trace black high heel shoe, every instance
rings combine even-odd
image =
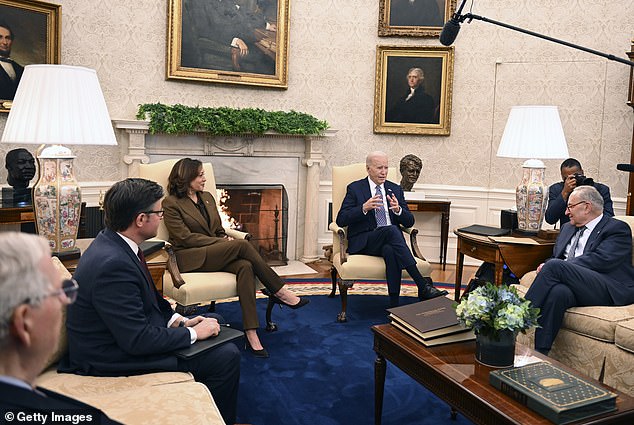
[[[245,335],[245,349],[250,352],[257,358],[269,358],[269,354],[268,352],[265,348],[258,350],[253,349],[250,343],[246,337]]]
[[[274,295],[270,297],[272,301],[276,304],[283,305],[288,307],[292,309],[298,309],[308,304],[311,301],[307,298],[303,298],[299,297],[300,301],[297,303],[293,305],[287,303],[283,301]]]

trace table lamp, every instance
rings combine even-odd
[[[36,155],[38,163],[38,179],[33,188],[32,198],[37,232],[47,239],[54,255],[66,259],[79,257],[79,250],[76,246],[76,239],[80,221],[81,191],[75,179],[73,164],[74,156],[69,149],[60,145],[116,145],[116,139],[96,72],[91,69],[74,66],[46,64],[26,66],[15,96],[0,142],[20,145],[39,144]]]
[[[518,230],[527,233],[536,233],[540,230],[547,204],[548,196],[548,186],[544,184],[545,165],[540,159],[564,159],[569,157],[567,146],[557,106],[513,106],[510,112],[497,154],[498,157],[520,158],[528,159],[523,163],[523,175],[522,180],[516,189],[516,199],[518,219]]]

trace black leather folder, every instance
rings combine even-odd
[[[244,332],[228,327],[221,325],[220,328],[220,333],[215,337],[209,338],[205,340],[196,341],[195,343],[186,348],[180,349],[175,351],[174,354],[179,357],[186,359],[194,357],[221,344],[240,338],[244,337]]]
[[[477,224],[457,229],[462,232],[480,235],[487,236],[503,236],[508,234],[512,231],[510,229],[506,229],[489,226],[481,225],[477,225]]]

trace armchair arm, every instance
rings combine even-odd
[[[176,260],[176,256],[173,249],[172,245],[167,242],[166,243],[164,248],[168,255],[167,265],[167,269],[171,276],[174,287],[179,288],[186,283],[182,277],[178,268],[178,265]]]
[[[226,234],[231,237],[235,239],[243,239],[250,240],[253,236],[249,233],[243,232],[235,229],[229,228],[224,228]]]
[[[408,228],[402,227],[404,226],[399,226],[402,231],[410,235],[410,243],[412,251],[414,256],[423,260],[426,261],[425,257],[422,254],[421,250],[419,249],[417,241],[418,229],[412,227]]]
[[[345,263],[347,260],[347,256],[345,246],[346,234],[344,228],[340,227],[334,222],[329,224],[329,228],[337,238],[339,242],[339,249],[341,264]]]

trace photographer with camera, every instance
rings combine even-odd
[[[558,220],[561,226],[571,220],[566,214],[566,210],[568,199],[572,191],[577,187],[586,185],[595,187],[601,195],[604,201],[604,207],[603,214],[610,216],[614,216],[613,205],[610,195],[609,187],[600,183],[597,183],[591,178],[586,177],[579,161],[573,158],[567,158],[560,166],[561,175],[563,181],[554,184],[549,187],[549,197],[547,209],[545,215],[546,222],[550,224],[556,224]]]

